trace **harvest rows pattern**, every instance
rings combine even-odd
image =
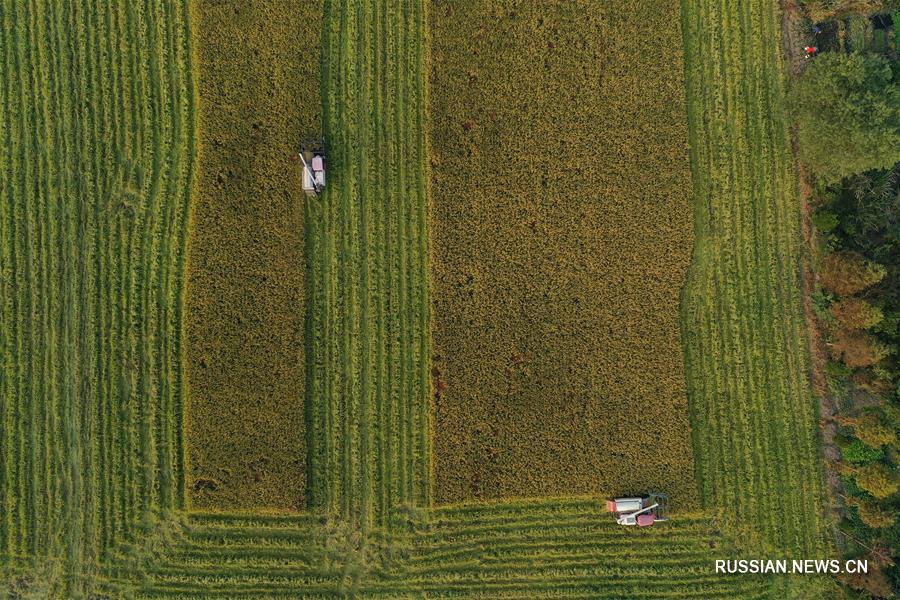
[[[145,580],[134,589],[137,598],[294,598],[300,589],[306,598],[353,596],[372,598],[422,597],[513,598],[738,598],[750,600],[770,597],[769,582],[758,578],[717,576],[709,574],[710,549],[720,543],[705,515],[681,515],[670,527],[630,532],[612,523],[596,500],[569,499],[489,505],[454,506],[436,509],[417,519],[403,535],[395,532],[390,543],[353,564],[347,562],[347,546],[340,528],[328,528],[312,517],[288,517],[193,515],[187,527],[189,533],[166,558],[145,570]]]
[[[310,479],[309,494],[312,509],[358,520],[364,534],[373,525],[387,527],[390,510],[402,505],[426,505],[430,502],[428,279],[425,150],[424,3],[370,1],[326,3],[323,24],[323,87],[326,135],[332,150],[329,158],[332,183],[321,200],[309,202],[307,243],[309,314],[307,332]]]
[[[182,387],[180,322],[184,239],[194,140],[194,99],[185,1],[100,2],[84,0],[72,2],[6,2],[0,9],[0,85],[0,190],[0,346],[4,355],[0,375],[0,554],[6,573],[39,572],[49,588],[78,598],[89,586],[96,563],[134,554],[162,517],[181,506],[183,478],[180,452]]]
[[[785,78],[780,47],[780,16],[777,3],[728,0],[686,0],[683,5],[688,101],[695,197],[695,257],[683,297],[683,333],[700,495],[732,534],[738,534],[748,547],[813,556],[822,552],[825,538],[820,505],[822,490],[815,426],[816,412],[809,381],[809,365],[800,295],[800,230],[797,182],[784,106]]]
[[[9,3],[1,9],[3,77],[0,93],[3,170],[0,174],[0,341],[4,354],[0,384],[0,561],[4,583],[23,573],[44,578],[49,595],[178,598],[277,598],[346,596],[533,597],[763,598],[771,595],[766,582],[744,578],[712,578],[708,572],[720,539],[705,516],[681,514],[664,527],[633,531],[614,526],[595,501],[572,499],[430,509],[426,159],[423,7],[401,2],[326,2],[325,19],[326,132],[333,147],[330,190],[307,208],[309,273],[308,365],[310,438],[310,514],[295,516],[196,514],[183,511],[181,298],[186,215],[194,153],[194,94],[187,4],[148,0],[137,4],[80,2]],[[757,490],[731,478],[714,485],[702,479],[719,496]],[[790,174],[787,148],[775,171],[788,198]],[[793,246],[788,217],[774,242]],[[693,99],[710,92],[709,82],[694,80]],[[799,481],[797,462],[815,469],[798,454],[786,463]],[[710,24],[702,20],[691,38],[706,40]],[[692,104],[694,129],[709,106]],[[755,456],[741,456],[742,465],[762,469]],[[694,365],[703,354],[693,345],[687,352]],[[804,518],[799,505],[788,504],[789,515]],[[793,540],[772,528],[770,539]],[[711,317],[700,311],[700,322],[711,328]],[[715,464],[707,447],[702,465]],[[803,413],[784,423],[799,427]],[[780,82],[777,61],[770,75]]]

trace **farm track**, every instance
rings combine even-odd
[[[0,557],[17,572],[47,572],[47,589],[74,599],[88,593],[92,566],[147,535],[159,516],[180,506],[181,462],[178,449],[181,390],[180,310],[186,215],[193,154],[194,110],[185,4],[149,0],[136,4],[82,0],[70,3],[9,3],[0,10],[2,61],[2,161],[9,166],[0,177],[0,288],[3,300],[0,323],[3,359],[0,391]]]
[[[698,479],[702,495],[730,533],[741,537],[746,547],[819,556],[826,548],[821,509],[821,480],[815,428],[816,410],[810,387],[808,355],[800,297],[800,229],[797,184],[784,105],[785,72],[780,49],[778,5],[731,0],[686,0],[683,5],[688,101],[695,196],[695,258],[683,296],[683,332]]]
[[[310,409],[311,507],[358,521],[363,533],[372,527],[388,528],[390,510],[402,505],[427,506],[430,500],[427,256],[427,212],[424,128],[424,7],[420,4],[369,1],[325,4],[322,70],[326,135],[330,142],[330,185],[322,199],[309,202],[309,309],[307,337],[310,343],[308,385],[315,402]]]

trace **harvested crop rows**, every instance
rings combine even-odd
[[[232,515],[221,513],[196,513],[187,517],[183,533],[159,559],[146,564],[135,580],[107,581],[104,592],[115,594],[127,593],[138,598],[295,597],[302,592],[306,598],[315,595],[334,596],[347,588],[342,584],[345,574],[342,570],[345,546],[328,547],[328,535],[319,525],[318,518],[311,515],[288,516]]]
[[[394,570],[389,578],[397,588],[383,583],[375,590],[426,593],[430,597],[539,598],[739,598],[748,600],[768,597],[768,582],[748,577],[724,578],[710,574],[708,566],[722,548],[714,549],[722,542],[713,533],[706,515],[681,514],[665,527],[631,530],[616,525],[595,499],[567,499],[563,500],[523,501],[493,505],[459,505],[430,510],[428,523],[413,537],[410,558]]]
[[[148,0],[138,3],[81,1],[6,3],[0,13],[2,136],[0,223],[0,346],[3,352],[0,401],[0,551],[5,566],[39,577],[49,592],[77,598],[91,585],[87,576],[95,562],[118,558],[120,551],[152,535],[156,521],[182,505],[182,458],[180,454],[182,387],[180,324],[184,234],[193,151],[194,114],[186,4]]]
[[[730,533],[739,535],[747,546],[813,556],[823,551],[825,542],[821,510],[822,489],[816,434],[816,411],[810,388],[808,356],[800,296],[800,231],[797,183],[784,108],[785,81],[780,46],[780,17],[776,3],[749,3],[730,0],[687,0],[684,5],[688,100],[695,195],[695,256],[683,300],[683,331],[700,495]]]
[[[666,528],[632,531],[613,524],[595,499],[568,499],[488,505],[461,505],[436,509],[414,523],[410,531],[393,536],[390,552],[379,558],[371,556],[367,577],[356,577],[347,562],[348,548],[343,545],[339,529],[327,530],[313,517],[194,515],[189,518],[185,535],[167,556],[144,570],[144,580],[133,590],[138,598],[240,597],[291,598],[302,590],[304,597],[346,596],[395,598],[403,596],[509,598],[535,597],[544,598],[739,598],[746,600],[770,597],[769,580],[749,577],[719,577],[709,574],[709,562],[726,551],[704,515],[681,515]]]
[[[353,519],[357,518],[364,533],[373,522],[385,527],[391,509],[401,505],[428,506],[430,499],[428,325],[427,220],[425,158],[424,6],[420,3],[371,1],[326,4],[323,45],[323,75],[326,135],[332,149],[329,166],[331,183],[322,200],[310,202],[307,239],[309,306],[307,337],[308,374],[310,437],[310,507]]]

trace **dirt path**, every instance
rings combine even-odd
[[[806,62],[804,48],[807,44],[808,36],[804,31],[803,24],[805,16],[803,9],[796,0],[782,0],[782,33],[783,49],[787,65],[788,71],[792,77],[797,77],[802,71]]]

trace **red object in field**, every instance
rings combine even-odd
[[[813,54],[817,52],[817,47],[809,46],[808,46],[804,48],[804,49],[807,54]]]
[[[608,512],[616,512],[616,505],[615,501],[611,500],[607,500],[606,504],[606,508]]]
[[[637,526],[650,526],[654,524],[655,520],[654,515],[650,514],[643,514],[637,516]]]

